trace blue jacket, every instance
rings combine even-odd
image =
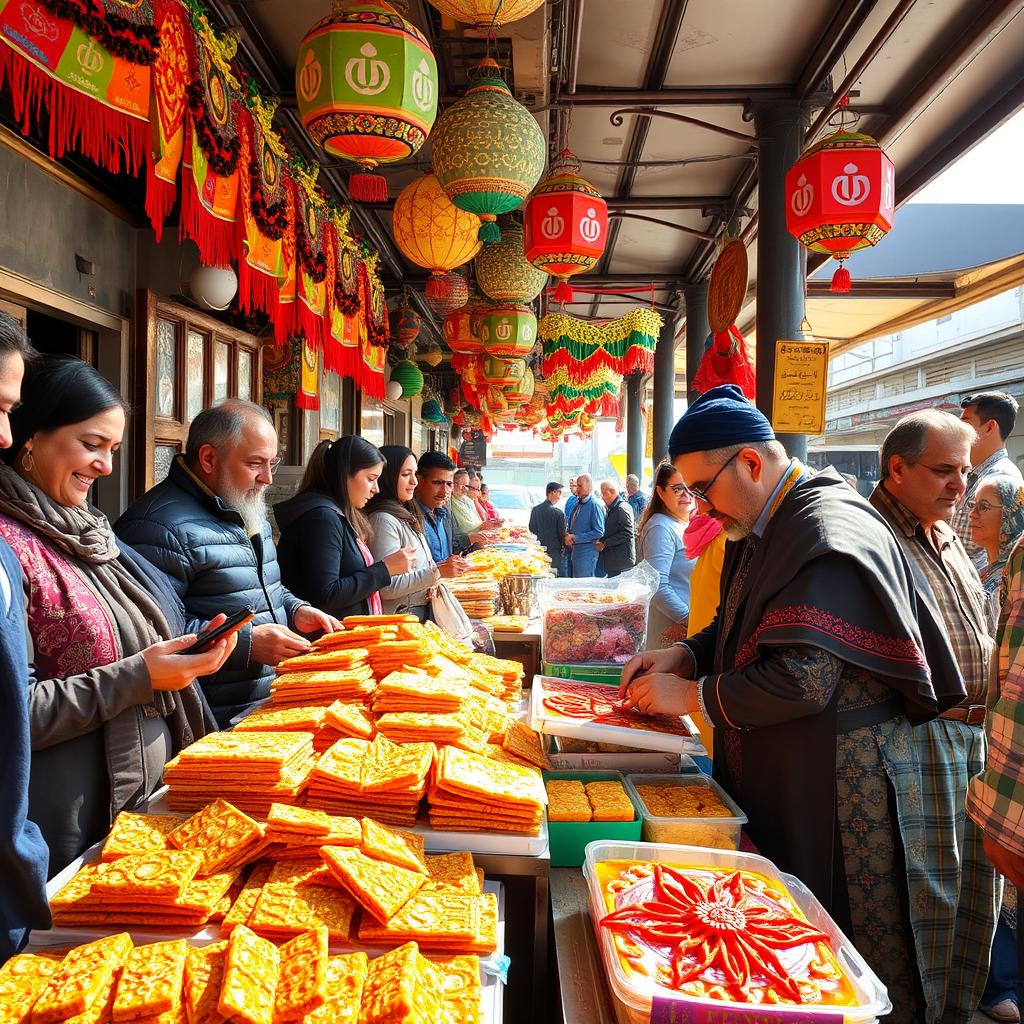
[[[416,499],[424,525],[424,534],[436,565],[445,561],[454,553],[454,527],[450,510],[447,506],[443,505],[434,511],[430,510]]]
[[[187,619],[185,632],[196,632],[219,611],[229,615],[247,606],[257,612],[251,623],[239,631],[237,646],[220,671],[199,681],[220,727],[224,728],[231,718],[268,695],[274,668],[250,659],[253,626],[271,623],[292,626],[295,611],[305,603],[284,588],[270,525],[265,523],[260,535],[249,538],[240,515],[207,489],[186,467],[181,455],[174,459],[168,477],[128,508],[113,528],[118,537],[170,577],[171,584],[183,602]]]
[[[0,569],[9,581],[10,599],[6,607],[0,598],[0,719],[4,724],[4,736],[0,746],[0,918],[0,964],[19,950],[30,928],[45,929],[50,927],[51,919],[45,890],[48,864],[48,849],[37,826],[27,819],[31,746],[28,706],[28,664],[25,637],[25,618],[21,566],[8,545],[0,539]]]
[[[578,501],[567,519],[566,532],[572,534],[575,546],[592,544],[603,537],[605,526],[605,517],[602,502],[596,499],[592,492],[584,501]]]

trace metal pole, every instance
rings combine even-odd
[[[708,280],[685,286],[684,293],[686,316],[686,374],[688,401],[692,403],[698,396],[693,389],[692,383],[705,349],[705,343],[710,330],[707,317]]]
[[[667,455],[669,437],[674,423],[675,363],[675,342],[676,316],[666,316],[656,347],[654,361],[653,392],[653,463],[655,468]]]
[[[637,372],[626,379],[626,417],[627,473],[636,475],[642,483],[643,473],[644,434],[641,410],[641,375]]]
[[[772,413],[776,340],[797,337],[804,314],[805,252],[786,228],[784,176],[800,154],[804,133],[804,121],[798,101],[786,101],[755,109],[755,123],[761,144],[758,155],[759,219],[757,257],[756,363],[757,385],[757,405],[770,420]],[[791,455],[806,461],[807,435],[781,434],[779,439]]]

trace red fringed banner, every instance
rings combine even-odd
[[[328,210],[326,200],[315,183],[316,167],[312,173],[305,173],[305,169],[295,169],[296,243],[299,263],[297,320],[299,329],[315,349],[321,349],[329,331],[328,314],[328,294],[333,292],[332,257],[327,241]]]
[[[41,3],[24,0],[0,0],[0,85],[6,83],[10,91],[14,116],[25,135],[44,115],[48,122],[48,147],[51,158],[58,159],[73,150],[112,173],[139,174],[146,151],[151,83],[150,66],[156,51],[144,45],[144,29],[154,30],[149,3],[138,14],[138,47],[132,47],[130,30],[124,29],[125,45],[117,47],[132,58],[114,52],[66,17],[55,15]],[[106,5],[91,14],[97,25],[109,21]],[[119,34],[111,27],[110,37]]]
[[[725,384],[737,384],[752,403],[756,397],[756,377],[746,349],[745,342],[737,327],[733,323],[728,330],[714,335],[711,346],[704,352],[692,383],[693,389],[702,394],[717,386]]]
[[[285,188],[287,223],[282,242],[283,278],[278,295],[277,313],[273,320],[275,342],[280,345],[285,343],[297,333],[297,293],[298,259],[296,239],[296,222],[295,189],[290,173],[285,172]]]
[[[330,309],[329,328],[325,342],[324,366],[326,370],[357,380],[360,371],[359,322],[358,278],[355,245],[347,231],[348,211],[331,210],[327,231],[328,247],[333,265],[333,287],[328,296]],[[354,306],[349,297],[349,293],[354,293]]]

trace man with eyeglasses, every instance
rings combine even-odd
[[[277,435],[267,410],[242,399],[228,399],[197,415],[190,426],[185,453],[174,458],[168,476],[128,508],[113,528],[118,536],[166,574],[185,605],[186,630],[194,632],[220,612],[230,615],[247,607],[256,613],[251,623],[241,628],[235,650],[217,674],[199,680],[220,728],[269,694],[274,665],[310,649],[306,636],[340,628],[338,621],[291,594],[283,585],[266,507],[266,494],[279,461]]]
[[[913,754],[912,726],[963,700],[963,685],[940,623],[917,599],[911,570],[885,522],[832,468],[813,475],[785,452],[764,415],[747,402],[738,386],[713,388],[690,406],[671,434],[668,453],[703,512],[721,523],[727,538],[717,617],[707,628],[666,650],[640,654],[624,667],[621,692],[627,703],[647,713],[687,714],[698,710],[715,729],[715,775],[749,816],[748,830],[759,851],[805,882],[858,946],[872,950],[872,963],[886,984],[895,1007],[891,1019],[909,1024],[929,1020],[918,1000],[919,980],[913,927],[929,894],[924,851],[934,839],[924,828],[920,775]]]
[[[871,503],[889,524],[916,573],[919,599],[939,614],[966,685],[967,700],[914,730],[914,743],[921,766],[925,819],[931,828],[928,871],[932,894],[917,933],[923,962],[926,992],[935,991],[940,1012],[935,1020],[968,1022],[979,1005],[986,983],[1001,894],[999,880],[983,851],[983,833],[965,813],[969,780],[984,770],[986,761],[985,723],[990,671],[995,644],[989,633],[986,597],[977,572],[948,520],[965,494],[976,430],[968,423],[940,410],[926,410],[903,417],[890,431],[880,450],[880,481],[871,495]]]

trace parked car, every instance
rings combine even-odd
[[[527,487],[520,485],[494,484],[488,484],[489,500],[493,503],[499,514],[508,523],[528,528],[531,509],[537,502],[532,493]]]

